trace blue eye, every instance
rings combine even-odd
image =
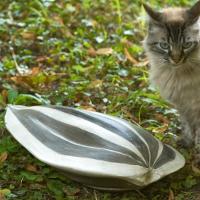
[[[193,42],[185,42],[184,44],[183,42],[183,47],[184,49],[188,49],[192,47],[193,46]]]
[[[170,46],[169,45],[167,42],[163,42],[159,43],[159,45],[161,49],[168,50]]]

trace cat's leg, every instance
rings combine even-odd
[[[194,109],[192,113],[191,111],[192,115],[193,122],[192,124],[194,128],[194,132],[193,133],[194,137],[195,149],[195,153],[194,157],[195,155],[194,164],[198,167],[200,167],[200,114],[199,116],[200,112],[200,109],[196,109],[195,111]]]
[[[195,155],[195,166],[196,164],[199,168],[200,166],[200,127],[198,127],[195,132],[195,152],[196,150]]]
[[[186,125],[183,137],[185,137],[186,140],[188,140],[188,142],[184,141],[187,143],[193,142],[192,143],[192,147],[196,148],[195,149],[194,162],[195,166],[199,167],[200,169],[200,114],[200,109],[196,108],[197,109],[193,109],[188,112],[186,116],[185,114],[183,120],[187,123],[184,125]],[[188,130],[187,129],[188,126],[190,129],[190,131]]]
[[[194,137],[193,130],[191,126],[191,125],[188,120],[185,116],[181,115],[181,125],[182,129],[181,136],[179,137],[177,142],[178,144],[179,145],[185,148],[189,148],[193,146],[194,144]]]

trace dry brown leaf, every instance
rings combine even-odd
[[[96,56],[96,50],[95,49],[91,47],[92,48],[89,48],[87,52],[89,56]]]
[[[3,102],[6,103],[7,103],[8,94],[7,90],[3,90],[1,93],[3,98]]]
[[[41,56],[37,57],[36,61],[39,62],[43,62],[47,60],[49,58],[46,56]]]
[[[36,37],[36,35],[32,32],[23,32],[19,35],[21,35],[23,39],[30,40],[34,40]]]
[[[127,60],[129,60],[132,64],[137,65],[138,63],[138,61],[133,57],[132,57],[127,48],[124,48],[124,52]]]
[[[169,192],[168,200],[175,200],[174,192],[170,189]]]
[[[155,114],[155,118],[159,121],[165,124],[169,124],[170,123],[168,119],[161,114],[157,114],[159,113]]]
[[[33,76],[34,76],[40,73],[41,72],[41,68],[39,67],[34,67],[31,69],[31,73],[29,73]]]
[[[37,172],[38,171],[36,166],[34,165],[29,164],[26,166],[26,170],[33,172]]]
[[[90,56],[105,55],[109,55],[113,54],[113,49],[111,48],[101,48],[97,50],[93,49],[95,48],[90,48],[89,50],[88,48],[88,53]]]
[[[8,155],[8,153],[6,152],[2,152],[4,153],[0,154],[0,163],[2,163],[7,159]]]
[[[26,76],[16,76],[14,77],[9,78],[16,84],[21,86],[22,87],[27,88],[25,89],[30,89],[30,91],[32,86],[31,85],[31,80],[27,80],[30,79]]]
[[[113,54],[113,49],[111,48],[101,48],[97,50],[96,53],[98,55],[109,55]]]
[[[89,111],[96,111],[94,107],[88,106],[84,106],[80,107],[82,108]]]
[[[40,83],[34,81],[35,79],[41,71],[40,70],[37,66],[34,70],[33,68],[33,72],[31,71],[30,70],[29,74],[23,75],[19,75],[11,77],[9,77],[9,80],[13,81],[16,85],[21,87],[30,91],[37,91],[41,90],[43,91],[49,89],[54,86],[55,82],[53,82],[61,78],[67,77],[66,73],[54,73],[42,74],[44,78],[43,82],[42,83],[38,82]],[[32,73],[34,74],[31,74]]]
[[[145,57],[145,58],[141,60],[138,64],[138,65],[143,66],[147,66],[149,63],[149,61],[147,57]]]
[[[0,200],[6,200],[5,196],[1,193],[0,194]]]
[[[155,128],[153,130],[154,133],[164,133],[168,128],[168,124],[164,124],[163,126]]]
[[[149,63],[148,59],[147,61],[138,62],[138,63],[134,66],[139,67],[147,66]]]

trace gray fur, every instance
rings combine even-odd
[[[199,158],[200,152],[200,20],[197,16],[197,9],[200,14],[200,0],[197,4],[190,9],[180,8],[173,8],[165,9],[161,12],[161,16],[157,19],[151,17],[152,13],[149,13],[149,29],[148,34],[144,41],[144,46],[151,65],[150,72],[150,81],[160,92],[161,96],[169,101],[176,107],[180,114],[183,127],[183,134],[182,138],[187,146],[192,145],[194,142],[198,153],[197,158]],[[169,45],[167,49],[161,49],[167,45]],[[195,11],[194,16],[190,13]],[[189,49],[185,47],[192,45]],[[146,10],[148,14],[148,9],[146,9]]]

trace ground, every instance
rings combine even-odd
[[[200,200],[200,172],[192,164],[192,152],[176,147],[175,140],[176,135],[180,134],[178,115],[171,105],[165,102],[149,84],[148,79],[148,62],[143,51],[142,43],[147,27],[145,23],[145,13],[140,0],[55,0],[35,0],[31,1],[21,0],[8,0],[0,2],[0,112],[0,199],[35,200],[135,200]],[[102,112],[121,117],[131,122],[135,122],[150,131],[154,136],[178,149],[185,157],[187,161],[186,166],[181,170],[141,190],[119,193],[100,192],[86,187],[68,179],[59,172],[36,159],[17,143],[11,135],[5,130],[4,119],[6,104],[41,105],[49,104],[70,106]],[[150,4],[157,8],[174,5],[185,6],[195,1],[183,0],[176,1],[168,0],[162,1],[150,0]]]

